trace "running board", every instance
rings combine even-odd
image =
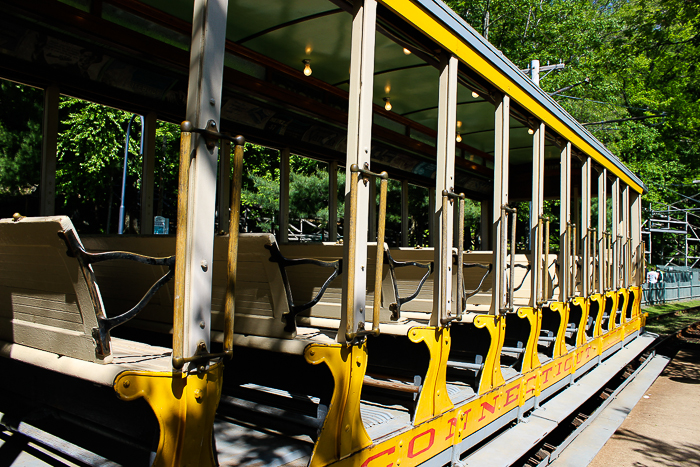
[[[484,446],[460,461],[456,462],[454,466],[504,467],[512,465],[539,443],[568,417],[584,402],[588,400],[605,387],[606,383],[616,376],[620,371],[643,352],[655,341],[656,335],[645,334],[636,339],[603,362],[571,386],[565,389],[542,405],[521,422],[501,434]],[[518,446],[518,449],[504,449],[504,446]],[[643,364],[647,364],[652,358],[648,358]],[[593,421],[592,415],[587,422]],[[610,402],[615,398],[609,398]]]

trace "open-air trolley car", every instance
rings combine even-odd
[[[129,465],[327,465],[367,467],[496,463],[483,452],[495,434],[525,432],[499,449],[501,466],[516,462],[532,447],[649,345],[640,308],[643,258],[640,234],[642,182],[551,98],[439,0],[167,0],[3,0],[0,76],[45,90],[40,212],[0,220],[0,350],[3,380],[0,405],[4,426],[75,447],[86,463],[98,458]],[[60,93],[144,114],[145,145],[139,235],[81,235],[55,205],[57,114]],[[281,206],[288,202],[289,153],[329,163],[329,242],[292,244],[286,237],[288,221],[282,208],[280,235],[239,232],[242,164],[245,140],[280,149],[282,156]],[[153,235],[155,119],[182,123],[176,235]],[[408,245],[408,184],[423,187],[430,198],[429,246]],[[385,242],[388,179],[402,182],[402,240]],[[479,249],[464,248],[464,199],[478,202],[482,211]],[[336,215],[338,166],[346,168],[345,211],[340,238]],[[544,216],[545,200],[554,201],[555,216]],[[517,227],[527,232],[526,245],[516,239]],[[527,220],[518,219],[518,206],[528,206]]]

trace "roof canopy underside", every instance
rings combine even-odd
[[[638,192],[643,189],[642,183],[580,125],[445,6],[434,0],[384,0],[378,7],[373,94],[377,148],[372,151],[380,163],[415,175],[417,180],[433,176],[438,115],[438,62],[441,51],[447,49],[460,59],[457,114],[457,167],[466,190],[485,196],[493,178],[494,130],[494,103],[504,91],[513,99],[510,123],[510,166],[531,165],[533,138],[529,131],[543,121],[547,126],[545,157],[553,167],[565,141],[571,141],[581,155],[590,155]],[[305,122],[307,128],[299,138],[298,152],[317,157],[325,151],[303,148],[323,141],[329,154],[345,152],[343,130],[347,121],[347,97],[350,67],[352,5],[342,0],[230,0],[228,9],[226,67],[232,78],[224,81],[233,90],[223,108],[222,117],[254,131],[250,139],[269,144],[278,144],[295,133],[291,127]],[[105,0],[99,19],[159,43],[174,62],[183,61],[188,52],[193,4],[192,0]],[[106,46],[82,72],[94,81],[108,80],[121,52]],[[162,77],[163,100],[180,100],[185,80],[179,77],[177,84]],[[278,87],[289,93],[286,103],[262,84]],[[308,60],[313,74],[308,78],[303,75],[304,60]],[[83,40],[98,43],[87,31]],[[390,101],[391,111],[384,110],[386,100]]]

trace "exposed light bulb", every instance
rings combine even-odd
[[[388,97],[384,97],[383,100],[385,102],[385,106],[384,107],[386,111],[391,111],[392,107],[392,106],[390,102],[390,98]]]
[[[457,131],[456,142],[458,142],[458,143],[462,141],[462,138],[460,133],[458,132]]]
[[[476,99],[477,97],[478,99],[479,95],[476,91],[472,91],[472,97]]]
[[[534,134],[534,130],[532,128],[528,128],[528,134],[532,135]]]
[[[462,121],[460,121],[458,120],[456,124],[457,124],[457,127],[458,129],[462,127]]]
[[[410,55],[412,53],[409,49],[405,48],[403,48],[403,53],[406,55]]]
[[[309,59],[305,59],[301,61],[304,65],[304,69],[303,72],[305,76],[309,76],[312,74],[312,70],[310,66],[310,61]]]

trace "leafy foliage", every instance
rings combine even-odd
[[[2,217],[10,217],[16,210],[26,214],[30,197],[33,205],[38,201],[36,191],[40,181],[41,149],[42,135],[41,131],[43,107],[43,93],[39,90],[6,81],[0,81],[0,203],[2,207]]]
[[[98,233],[116,233],[120,203],[126,129],[132,114],[116,109],[73,98],[62,98],[60,105],[64,117],[61,121],[58,144],[58,161],[56,179],[57,211],[70,215],[77,228],[85,232]],[[173,218],[176,208],[176,192],[179,146],[179,129],[177,125],[160,123],[156,131],[156,141],[164,141],[163,145],[156,145],[156,192],[158,196],[156,213],[165,209]],[[140,211],[140,181],[143,159],[139,152],[141,128],[140,120],[136,118],[131,126],[125,198],[127,225],[125,231],[138,232],[138,219]]]
[[[640,177],[650,189],[644,198],[644,205],[659,209],[672,202],[676,208],[697,207],[698,201],[686,199],[698,194],[697,186],[690,183],[700,177],[700,166],[696,162],[700,144],[700,73],[696,60],[700,53],[700,3],[681,0],[477,0],[473,1],[453,0],[446,2],[519,67],[527,70],[532,59],[538,59],[542,64],[564,62],[565,69],[542,77],[540,84],[572,115],[587,126],[589,130]],[[652,251],[660,251],[663,244],[683,237],[659,236]],[[572,85],[567,91],[555,92]]]

